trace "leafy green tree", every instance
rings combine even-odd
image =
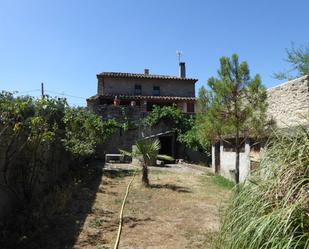
[[[22,204],[22,200],[31,203],[34,191],[46,173],[51,168],[57,167],[57,163],[55,163],[54,152],[65,149],[79,159],[83,159],[87,156],[93,154],[97,145],[102,142],[113,132],[116,125],[114,120],[103,122],[101,118],[93,113],[83,109],[70,108],[64,99],[52,98],[46,96],[40,99],[35,99],[28,96],[20,97],[15,97],[14,93],[4,92],[0,92],[0,144],[2,157],[0,162],[1,170],[0,174],[1,180],[0,187],[4,188],[11,192]]]
[[[2,170],[1,175],[3,180],[1,185],[12,193],[20,201],[24,200],[28,203],[31,202],[33,193],[41,175],[48,163],[42,158],[46,150],[53,151],[52,143],[58,139],[61,135],[60,128],[63,127],[63,113],[66,103],[63,99],[54,99],[47,97],[35,100],[29,96],[21,97],[14,97],[14,93],[2,92],[0,94],[0,144],[4,155],[1,159]]]
[[[145,118],[144,118],[143,122],[147,127],[151,127],[157,125],[160,121],[164,121],[172,128],[176,135],[178,141],[184,144],[188,147],[192,149],[196,150],[201,147],[197,138],[196,134],[196,130],[193,129],[195,122],[195,117],[190,116],[183,113],[175,104],[171,106],[165,106],[161,107],[159,106],[155,106],[150,114]]]
[[[274,74],[274,78],[281,80],[289,80],[306,75],[309,75],[309,42],[307,45],[296,48],[293,42],[290,49],[286,49],[287,56],[286,60],[290,65],[291,63],[291,68],[286,72],[279,72]],[[291,75],[292,72],[295,72],[295,74]]]
[[[239,184],[239,157],[241,148],[249,135],[257,137],[263,132],[266,122],[266,89],[261,83],[261,77],[258,75],[251,79],[247,62],[243,62],[239,63],[238,57],[235,53],[231,58],[223,57],[220,60],[220,68],[218,71],[218,78],[212,77],[208,80],[208,85],[211,91],[200,90],[200,101],[203,112],[198,118],[197,123],[203,133],[203,139],[211,141],[220,138],[224,138],[225,135],[233,136],[236,140],[233,144],[236,153],[235,182]]]
[[[96,146],[100,143],[104,142],[107,137],[113,133],[116,126],[116,120],[109,120],[105,122],[99,116],[94,113],[83,108],[67,108],[65,111],[64,121],[66,132],[63,141],[66,148],[68,150],[75,156],[83,156],[81,157],[92,155],[95,151]]]

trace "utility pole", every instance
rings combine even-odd
[[[41,86],[41,95],[43,99],[44,97],[44,83],[42,81]]]

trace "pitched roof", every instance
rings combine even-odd
[[[198,81],[197,79],[189,78],[183,78],[175,76],[159,75],[150,74],[132,73],[113,72],[104,72],[97,74],[97,77],[105,77],[124,78],[133,78],[152,79],[173,80],[188,81],[194,81],[194,83]]]
[[[189,97],[171,96],[151,96],[135,95],[117,94],[107,94],[99,95],[97,94],[87,99],[87,101],[92,101],[96,100],[100,98],[108,98],[112,99],[116,97],[116,96],[121,99],[142,100],[150,100],[148,99],[155,100],[164,100],[183,101],[196,101],[196,98],[194,97]]]

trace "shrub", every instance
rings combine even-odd
[[[164,121],[169,123],[173,129],[177,136],[177,140],[185,145],[189,148],[196,150],[208,148],[203,146],[200,141],[197,135],[197,131],[195,125],[195,117],[190,116],[183,113],[175,104],[171,106],[155,106],[150,114],[145,118],[144,118],[143,122],[145,126],[149,126],[151,127],[157,125],[160,121]]]
[[[92,155],[95,151],[97,144],[104,142],[107,137],[112,134],[116,125],[116,121],[112,120],[109,120],[105,122],[102,121],[101,117],[100,117],[94,113],[83,108],[67,108],[65,111],[64,121],[65,125],[65,137],[63,140],[66,149],[76,156],[87,156]]]
[[[62,158],[57,158],[57,163],[54,157],[57,153],[59,157],[71,155],[79,159],[93,154],[97,145],[105,140],[113,131],[116,124],[113,120],[105,122],[98,116],[91,112],[83,108],[70,108],[64,99],[54,98],[47,96],[43,98],[37,99],[27,96],[21,97],[15,97],[13,93],[5,92],[0,92],[0,138],[1,158],[0,165],[1,169],[0,176],[2,180],[0,186],[10,192],[21,203],[30,203],[34,193],[38,186],[42,189],[43,182],[49,176],[50,172],[55,172],[55,178],[59,177],[59,172],[63,172],[63,169],[59,170]],[[60,153],[65,150],[69,153]],[[66,161],[68,166],[70,162]]]

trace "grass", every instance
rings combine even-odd
[[[214,184],[215,184],[219,187],[227,189],[231,189],[236,185],[233,182],[221,176],[217,175],[216,175],[211,178]]]
[[[90,221],[90,226],[96,228],[100,228],[103,224],[103,219],[97,218],[98,219],[94,219],[91,223]]]
[[[260,164],[260,169],[255,172],[249,182],[242,186],[239,193],[233,197],[228,207],[223,220],[223,225],[218,239],[213,247],[228,249],[258,249],[262,248],[269,249],[309,249],[309,129],[299,128],[292,135],[275,133]]]
[[[120,248],[157,248],[180,249],[189,248],[194,249],[207,248],[212,249],[211,242],[215,236],[219,229],[220,218],[219,217],[219,210],[224,201],[229,198],[231,191],[223,185],[216,184],[212,178],[203,173],[199,173],[195,170],[183,172],[175,172],[158,168],[151,168],[149,176],[151,185],[151,188],[144,188],[141,184],[141,173],[135,178],[128,197],[128,201],[124,213],[124,225],[121,237]],[[132,176],[129,174],[122,174],[118,172],[116,178],[103,173],[103,177],[102,182],[106,183],[101,187],[102,191],[98,192],[94,205],[93,212],[89,214],[86,222],[77,240],[75,247],[80,248],[87,246],[87,248],[92,249],[100,247],[105,248],[112,248],[117,233],[120,204],[120,200],[122,200],[126,187]],[[121,167],[129,168],[128,165],[119,164],[111,171],[121,171]],[[100,234],[96,236],[89,236],[89,234]],[[93,238],[97,239],[96,243]]]

